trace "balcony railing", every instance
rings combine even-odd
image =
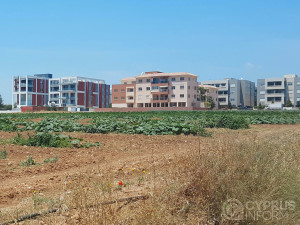
[[[74,88],[63,88],[62,91],[76,91],[76,89]]]
[[[170,98],[166,97],[155,97],[151,100],[156,101],[163,100],[167,100]]]

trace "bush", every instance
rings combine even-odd
[[[216,127],[219,128],[240,129],[243,128],[249,128],[250,121],[243,117],[239,116],[227,115],[223,115],[217,122]]]
[[[51,147],[61,148],[64,147],[72,147],[72,145],[70,141],[70,138],[64,135],[60,134],[61,135],[56,134],[52,134],[47,132],[42,132],[44,133],[38,133],[32,136],[28,134],[28,139],[24,139],[18,132],[18,135],[14,138],[13,142],[14,144],[32,146]]]
[[[4,150],[0,152],[0,159],[6,159],[7,155],[7,152]]]
[[[20,163],[21,166],[28,167],[34,165],[36,165],[36,163],[31,155],[29,155],[25,161]]]

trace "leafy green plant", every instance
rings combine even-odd
[[[118,133],[133,134],[160,135],[198,134],[194,128],[196,124],[201,123],[203,132],[206,128],[217,128],[240,129],[248,128],[250,124],[292,124],[300,122],[299,112],[295,111],[266,111],[258,110],[252,111],[248,110],[238,111],[211,111],[164,111],[142,112],[127,112],[87,113],[83,114],[75,113],[53,113],[41,114],[37,113],[31,114],[9,114],[1,115],[0,122],[0,130],[7,131],[20,131],[33,130],[37,132],[70,132],[77,131],[89,133]],[[79,120],[90,119],[88,124],[81,124]],[[29,119],[44,118],[42,121],[34,122]],[[200,135],[206,135],[206,133],[202,132]]]
[[[81,143],[82,139],[76,138],[62,134],[58,134],[46,132],[43,132],[32,135],[28,134],[28,138],[27,139],[23,138],[21,134],[19,132],[15,138],[14,136],[13,142],[14,144],[30,146],[51,147],[60,148],[69,147],[67,148],[75,147],[79,148],[82,147],[86,148],[94,146],[100,146],[99,142],[93,143]]]
[[[57,154],[56,156],[52,158],[48,158],[44,160],[44,163],[56,163],[58,159],[58,158]]]
[[[6,159],[7,155],[7,154],[6,150],[4,150],[0,152],[0,159]]]
[[[31,155],[29,155],[26,160],[20,163],[21,166],[28,167],[34,165],[36,165],[36,163]]]

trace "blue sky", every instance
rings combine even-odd
[[[239,0],[235,1],[195,0],[128,0],[92,1],[66,0],[62,1],[0,0],[0,79],[0,92],[6,104],[11,102],[12,76],[17,75],[28,75],[40,73],[52,73],[55,77],[77,75],[105,79],[107,83],[112,84],[118,83],[121,78],[128,76],[134,76],[146,71],[157,70],[168,72],[189,72],[199,76],[199,80],[221,79],[225,77],[243,78],[255,81],[259,78],[268,77],[278,77],[288,73],[295,73],[300,75],[300,1]]]

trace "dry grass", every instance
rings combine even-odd
[[[235,139],[236,133],[226,131],[217,138],[205,139],[207,143],[200,142],[200,151],[189,151],[185,156],[179,155],[172,157],[158,158],[152,157],[147,164],[141,165],[137,168],[122,168],[116,172],[109,168],[104,171],[98,171],[98,176],[80,176],[76,182],[66,184],[58,206],[62,208],[59,213],[30,222],[25,224],[37,224],[42,221],[47,224],[196,224],[238,224],[300,224],[299,216],[300,212],[300,146],[299,133],[293,131],[282,134],[271,133],[273,135],[258,136],[253,132],[239,139]],[[256,220],[250,219],[245,219],[241,221],[234,221],[226,220],[222,215],[223,203],[232,198],[238,199],[242,203],[249,201],[294,201],[296,207],[288,212],[288,218],[272,218],[268,220],[261,218]],[[148,195],[148,199],[126,204],[122,203],[104,205],[100,205],[99,202],[137,195]],[[118,181],[122,181],[124,185],[118,185]]]

